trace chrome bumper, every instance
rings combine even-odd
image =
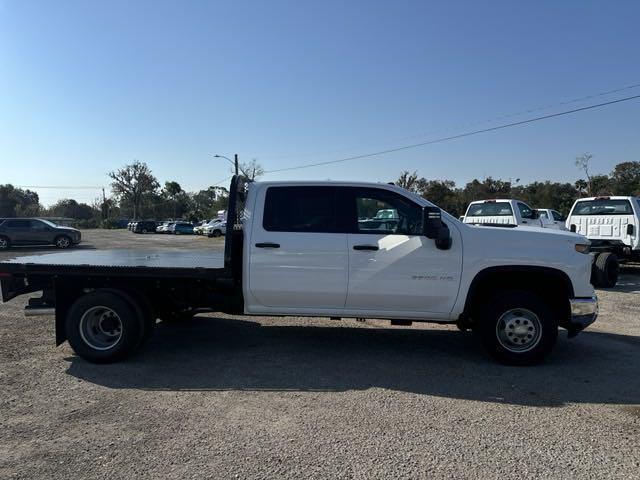
[[[591,324],[596,320],[598,313],[598,300],[596,296],[589,298],[575,298],[570,300],[571,314],[570,324],[575,330],[579,331],[585,328]]]

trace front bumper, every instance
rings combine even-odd
[[[598,314],[598,298],[594,295],[593,297],[585,298],[578,298],[570,299],[571,318],[569,322],[571,326],[570,332],[576,334],[590,325],[595,322]]]

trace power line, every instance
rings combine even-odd
[[[265,171],[264,174],[295,170],[339,163],[391,153],[443,142],[498,130],[535,122],[556,117],[562,116],[624,102],[640,98],[640,94],[607,102],[587,106],[570,110],[510,123],[488,128],[440,138],[434,140],[407,145],[370,153],[334,160],[290,167]]]
[[[402,137],[389,141],[392,142],[399,142],[424,137],[441,132],[451,131],[456,129],[472,127],[488,123],[491,123],[522,115],[564,106],[625,91],[638,88],[640,87],[640,83],[636,83],[631,85],[581,97],[552,104],[545,105],[516,112],[502,115],[488,119],[433,130],[419,134]],[[341,148],[312,154],[290,155],[271,157],[266,157],[266,160],[273,160],[335,154],[354,149],[352,148]],[[379,145],[381,142],[375,142]]]

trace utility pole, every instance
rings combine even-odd
[[[236,177],[239,173],[239,167],[238,154],[235,154],[234,157],[235,173]]]

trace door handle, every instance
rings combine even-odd
[[[280,244],[268,242],[263,242],[265,243],[257,243],[256,242],[255,247],[260,248],[279,248],[280,246]]]
[[[354,244],[353,249],[356,250],[375,251],[379,250],[379,247],[376,245],[355,245]]]

